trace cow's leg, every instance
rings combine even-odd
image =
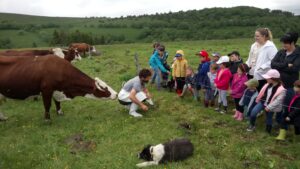
[[[7,117],[3,114],[0,112],[0,121],[5,121],[9,118]]]
[[[59,115],[63,115],[64,113],[62,111],[61,107],[60,102],[59,102],[54,99],[53,99],[55,103],[56,107],[57,114]]]
[[[45,119],[46,121],[50,121],[50,112],[49,114],[51,105],[52,94],[53,96],[53,91],[49,90],[44,90],[46,91],[42,91],[43,103],[44,103],[45,113]]]

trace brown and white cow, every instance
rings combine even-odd
[[[51,106],[51,101],[53,97],[57,108],[56,109],[58,114],[63,114],[59,103],[64,100],[69,100],[77,96],[81,96],[96,99],[105,98],[116,99],[117,93],[109,86],[104,82],[98,78],[93,79],[88,76],[75,67],[69,62],[63,59],[50,55],[45,56],[9,56],[11,57],[3,56],[0,57],[0,94],[9,98],[23,100],[31,96],[39,95],[41,92],[45,110],[45,119],[50,121],[50,115],[49,111]]]
[[[62,58],[70,62],[74,60],[80,60],[82,59],[77,49],[73,48],[71,48],[67,49],[68,50],[64,49],[62,50],[64,54],[64,58]]]
[[[52,54],[59,57],[67,60],[71,62],[71,61],[76,60],[81,60],[81,57],[77,49],[71,48],[67,50],[59,48],[52,48],[54,49],[46,50],[12,50],[2,51],[0,52],[0,56],[42,56]]]
[[[54,49],[44,50],[11,50],[1,51],[0,54],[2,56],[40,56],[52,54],[62,58],[64,58],[64,54],[62,49],[60,48],[52,48]]]
[[[84,53],[88,52],[89,54],[89,56],[91,56],[91,52],[95,53],[96,51],[96,50],[95,46],[92,46],[86,43],[73,43],[69,45],[69,48],[75,48],[79,51],[77,52],[83,53],[84,57],[85,56],[87,55]]]

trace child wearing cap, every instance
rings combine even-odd
[[[208,52],[204,50],[201,50],[200,52],[195,55],[197,55],[201,58],[200,59],[201,62],[198,67],[198,72],[196,76],[196,85],[199,90],[202,88],[203,89],[205,89],[210,86],[209,77],[208,79],[207,73],[209,72],[210,68],[210,60]],[[207,107],[209,107],[208,106],[204,99],[204,106]],[[204,93],[205,95],[205,92]]]
[[[176,83],[176,93],[179,95],[177,96],[181,96],[185,82],[186,72],[187,66],[188,68],[188,63],[186,59],[184,57],[184,51],[182,50],[178,50],[175,55],[176,59],[174,63],[173,64],[173,68],[172,73],[173,79]]]
[[[281,126],[281,128],[279,134],[276,138],[278,140],[285,140],[286,136],[286,129],[285,127],[286,123],[291,124],[289,125],[294,125],[294,131],[296,136],[297,134],[298,140],[300,137],[300,99],[300,80],[297,80],[294,84],[294,88],[295,94],[289,104],[288,109],[288,116],[283,119],[283,123]]]
[[[243,114],[244,110],[243,106],[240,106],[239,103],[241,99],[246,88],[245,82],[249,81],[248,80],[247,75],[248,70],[248,66],[245,64],[240,64],[238,67],[237,73],[234,74],[233,77],[231,84],[231,92],[230,92],[233,99],[234,99],[235,105],[236,110],[234,116],[233,116],[235,120],[242,121],[243,119]]]
[[[227,101],[227,91],[229,88],[230,78],[231,80],[232,75],[229,69],[228,70],[229,64],[229,57],[227,56],[222,56],[217,63],[219,66],[220,64],[220,69],[218,70],[216,79],[215,80],[215,85],[217,89],[219,94],[218,101],[219,105],[218,106],[215,110],[223,114],[227,113],[228,104]],[[224,109],[222,111],[221,108],[222,104]]]
[[[245,113],[247,118],[249,118],[252,109],[255,105],[255,100],[258,95],[258,93],[257,88],[259,84],[258,80],[254,79],[250,79],[244,84],[248,87],[247,88],[244,93],[239,103],[239,105],[245,107],[246,109],[247,110],[243,112]]]
[[[272,120],[274,112],[275,113],[280,114],[283,108],[283,101],[285,97],[286,93],[286,89],[283,86],[280,78],[280,74],[277,70],[273,69],[270,69],[266,74],[262,75],[267,81],[267,84],[265,84],[259,93],[258,97],[256,99],[256,103],[257,103],[252,110],[250,116],[250,124],[248,128],[247,127],[247,131],[253,131],[255,128],[256,117],[259,112],[263,110],[265,110],[266,114],[266,131],[271,134],[273,120]],[[276,119],[278,123],[282,122],[279,119],[277,115]]]
[[[218,67],[218,65],[216,64],[211,64],[210,67],[210,72],[207,73],[208,77],[210,81],[210,83],[209,87],[204,88],[206,89],[205,96],[205,101],[206,107],[208,107],[210,103],[211,108],[212,107],[216,106],[215,105],[215,95],[214,95],[216,91],[216,87],[214,82],[216,78]]]
[[[218,52],[214,52],[212,55],[212,59],[211,64],[216,64],[216,63],[219,59],[221,56]]]
[[[191,92],[193,95],[195,100],[197,99],[199,94],[198,95],[198,91],[195,88],[195,77],[193,69],[190,67],[188,67],[186,71],[185,86],[184,84],[182,95],[181,93],[181,97],[183,97],[187,90]]]

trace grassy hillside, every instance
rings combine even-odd
[[[246,132],[247,122],[237,122],[231,119],[232,114],[222,115],[215,112],[211,109],[207,109],[202,106],[202,102],[194,102],[191,96],[183,99],[177,98],[175,94],[167,91],[157,91],[153,88],[149,87],[154,96],[155,106],[140,119],[136,119],[129,116],[127,110],[116,101],[109,101],[105,100],[99,101],[78,98],[62,104],[65,115],[60,117],[55,114],[53,106],[51,111],[52,125],[44,124],[42,100],[36,101],[31,100],[23,101],[8,100],[2,103],[0,110],[9,117],[9,121],[0,123],[0,168],[7,169],[46,169],[54,168],[77,169],[87,168],[116,169],[130,169],[135,168],[135,164],[140,162],[135,155],[148,143],[157,144],[174,138],[183,137],[190,138],[195,147],[195,154],[190,158],[182,162],[165,164],[154,167],[148,169],[208,169],[221,168],[225,169],[256,168],[297,169],[300,165],[300,143],[293,142],[293,130],[288,131],[288,141],[280,143],[274,141],[275,130],[271,137],[264,132],[264,117],[258,118],[258,129],[252,133]],[[98,76],[112,86],[115,90],[119,90],[123,81],[135,75],[134,53],[138,52],[142,67],[149,67],[147,63],[152,50],[150,43],[140,43],[138,44],[108,45],[97,46],[97,50],[102,50],[103,56],[82,60],[74,65],[92,77]],[[245,59],[252,42],[252,39],[236,39],[232,40],[194,41],[171,42],[164,44],[172,57],[177,49],[183,49],[190,64],[193,68],[197,68],[199,60],[194,54],[197,50],[206,49],[210,52],[216,51],[226,54],[233,50],[239,50]],[[63,143],[64,138],[77,133],[84,133],[84,139],[94,141],[97,145],[92,152],[82,152],[71,155],[69,146]],[[193,128],[190,133],[177,126],[182,122],[189,122]]]
[[[47,46],[63,46],[75,41],[81,41],[93,44],[101,44],[124,43],[141,42],[164,41],[200,40],[221,39],[249,38],[253,36],[254,30],[259,27],[268,27],[272,30],[275,37],[278,38],[288,31],[293,31],[300,32],[300,16],[295,16],[289,12],[277,10],[262,9],[251,7],[236,7],[232,8],[214,8],[199,10],[182,11],[173,13],[172,12],[160,14],[136,16],[131,16],[115,18],[96,17],[84,18],[46,17],[24,15],[0,13],[0,48],[11,48],[32,47],[36,46],[40,47]],[[53,35],[56,31],[57,36]]]

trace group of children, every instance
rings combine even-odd
[[[254,131],[256,119],[259,113],[266,112],[266,131],[271,134],[273,114],[276,114],[276,120],[279,125],[283,122],[295,124],[295,133],[300,135],[300,128],[299,124],[300,118],[300,104],[300,80],[296,81],[295,86],[295,90],[296,94],[289,105],[283,105],[286,91],[281,82],[280,77],[280,73],[274,69],[270,69],[267,73],[262,76],[268,81],[260,91],[257,90],[259,84],[258,80],[249,78],[248,73],[250,68],[241,59],[239,52],[234,51],[226,56],[222,56],[218,53],[213,53],[211,60],[207,51],[203,50],[196,54],[200,57],[200,63],[198,67],[198,71],[195,73],[184,57],[184,52],[178,49],[170,69],[171,81],[175,83],[174,87],[178,96],[182,97],[189,92],[193,95],[194,99],[198,101],[200,100],[200,91],[203,91],[204,100],[203,101],[204,107],[215,107],[215,99],[218,98],[218,105],[214,110],[223,114],[228,113],[228,93],[235,102],[235,106],[233,118],[241,122],[245,118],[249,120],[249,125],[246,131]],[[290,113],[286,119],[282,119],[281,113],[284,106],[289,106],[289,113]],[[279,135],[276,139],[280,139]]]

